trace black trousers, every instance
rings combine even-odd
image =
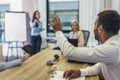
[[[31,36],[31,44],[35,52],[35,53],[39,52],[41,47],[42,39],[40,35],[36,36]]]

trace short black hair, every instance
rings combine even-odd
[[[115,35],[116,34],[118,34],[120,27],[120,16],[118,12],[114,10],[107,10],[100,12],[97,16],[99,17],[98,22],[99,25],[102,25],[106,33],[111,33]]]

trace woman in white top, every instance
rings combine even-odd
[[[81,47],[79,46],[84,46],[84,37],[83,33],[79,28],[79,23],[77,21],[73,21],[75,22],[72,22],[71,26],[72,30],[69,34],[69,38],[72,39],[78,39],[78,46]]]

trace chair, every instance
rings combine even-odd
[[[90,32],[87,30],[80,30],[83,32],[84,38],[84,46],[87,46],[88,38],[89,40]]]

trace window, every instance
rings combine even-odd
[[[48,25],[50,23],[49,19],[53,16],[50,16],[55,13],[56,14],[60,17],[62,23],[63,31],[66,37],[68,37],[68,35],[71,29],[70,25],[72,21],[78,21],[79,19],[79,4],[78,0],[48,0],[48,5],[47,10],[48,8],[47,12],[48,10],[47,14],[48,12],[47,21]],[[53,28],[49,26],[47,28],[47,33],[48,31],[47,36],[50,37],[55,37],[55,35],[53,31]]]
[[[4,31],[5,25],[5,17],[4,12],[6,11],[10,11],[10,5],[8,4],[0,4],[0,42],[5,41],[5,35]],[[2,31],[2,32],[1,33],[1,31]]]

